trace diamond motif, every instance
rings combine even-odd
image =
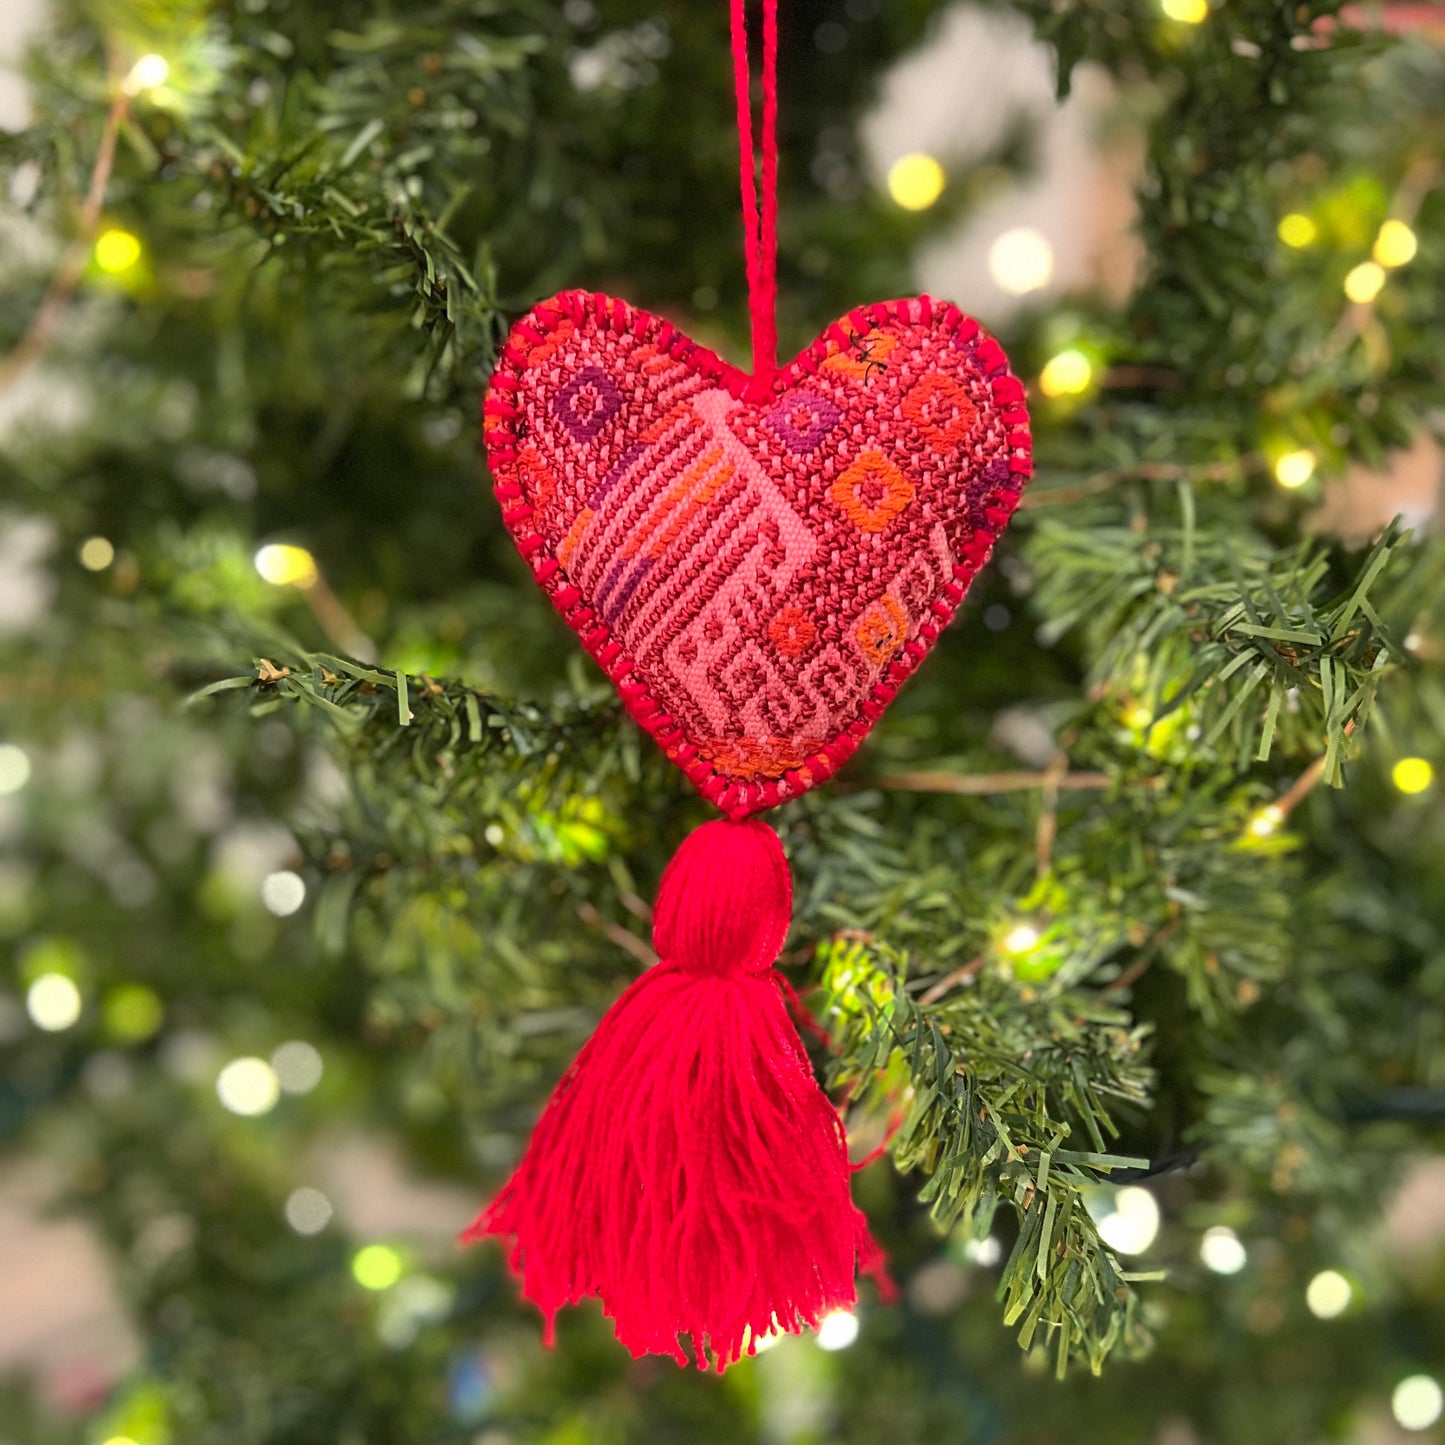
[[[898,468],[879,451],[869,450],[864,452],[838,476],[829,488],[828,497],[861,532],[880,533],[914,501],[915,489]]]
[[[785,396],[765,415],[765,420],[783,443],[797,455],[813,452],[837,425],[841,415],[838,407],[827,399],[800,387]]]
[[[581,369],[557,392],[552,401],[553,410],[577,441],[584,442],[593,440],[609,420],[616,415],[622,404],[618,389],[607,373],[597,366],[588,366]]]

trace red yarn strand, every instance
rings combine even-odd
[[[751,106],[751,82],[747,40],[746,0],[731,0],[731,34],[739,144],[740,182],[744,222],[746,269],[749,292],[754,376],[767,380],[776,372],[776,274],[777,90],[776,81],[777,35],[776,0],[763,0],[763,34],[761,198],[754,152]]]

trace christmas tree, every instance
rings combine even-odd
[[[809,1047],[867,1167],[853,1184],[901,1288],[716,1376],[626,1354],[595,1307],[566,1311],[551,1352],[494,1246],[460,1248],[455,1236],[515,1163],[549,1090],[613,999],[652,960],[647,907],[667,858],[709,811],[583,658],[509,541],[480,464],[478,398],[511,322],[563,286],[622,294],[741,361],[747,338],[725,6],[675,0],[58,0],[28,56],[32,119],[0,140],[7,259],[0,285],[0,939],[0,1171],[42,1168],[47,1203],[96,1235],[131,1329],[123,1356],[68,1386],[21,1369],[0,1390],[0,1442],[261,1445],[431,1441],[1323,1441],[1428,1433],[1441,1413],[1445,1248],[1400,1203],[1429,1198],[1445,1103],[1445,815],[1441,812],[1445,543],[1427,516],[1357,520],[1365,479],[1438,433],[1445,393],[1439,313],[1445,60],[1428,6],[1226,0],[1016,0],[1050,54],[1061,99],[1082,73],[1113,77],[1115,123],[1141,139],[1138,272],[1123,292],[1076,287],[991,319],[1031,394],[1037,471],[1018,517],[950,629],[844,772],[775,815],[797,882],[784,968],[829,1034]],[[858,133],[887,73],[948,18],[936,0],[786,0],[781,9],[780,327],[786,356],[856,303],[915,293],[915,256],[1037,160],[1032,127],[1008,123],[983,154],[874,169]],[[390,1213],[369,1196],[378,1168],[414,1181]],[[1015,236],[1015,290],[1039,257]]]

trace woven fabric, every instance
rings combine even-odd
[[[774,805],[824,780],[848,757],[940,634],[1013,510],[1032,467],[1024,392],[997,343],[954,307],[925,297],[861,308],[833,326],[794,362],[765,380],[747,377],[657,317],[605,296],[570,291],[541,304],[513,328],[483,404],[484,434],[499,501],[517,544],[564,617],[611,676],[630,710],[706,797],[734,818]]]

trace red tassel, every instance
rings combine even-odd
[[[663,875],[655,912],[654,943],[662,960],[628,988],[602,1021],[552,1095],[517,1172],[463,1237],[511,1236],[510,1263],[545,1317],[549,1345],[558,1308],[598,1295],[619,1339],[634,1355],[665,1354],[687,1364],[680,1337],[688,1338],[699,1369],[712,1360],[720,1373],[770,1332],[799,1332],[856,1301],[855,1268],[881,1271],[882,1257],[850,1197],[846,1138],[840,1118],[818,1086],[788,1012],[782,980],[771,970],[791,921],[791,879],[779,838],[766,824],[751,820],[708,822],[687,838]]]

